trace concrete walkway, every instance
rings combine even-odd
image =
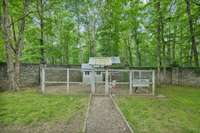
[[[90,106],[89,114],[87,122],[86,133],[131,133],[128,128],[123,119],[117,110],[112,102],[111,98],[107,96],[93,96],[91,100],[92,100]]]

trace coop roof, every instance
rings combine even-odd
[[[88,64],[81,64],[81,69],[84,70],[91,70],[92,68],[92,66]]]
[[[120,58],[118,57],[111,57],[112,60],[112,64],[119,64],[120,62]]]
[[[109,65],[120,63],[120,61],[119,57],[90,57],[89,60],[89,64],[88,62],[89,65],[98,66],[111,66]]]

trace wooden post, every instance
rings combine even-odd
[[[67,93],[69,93],[69,68],[67,68]]]
[[[92,69],[91,76],[90,76],[91,90],[92,94],[95,94],[95,71],[93,67]]]
[[[139,71],[139,79],[142,79],[142,73],[143,72]]]
[[[153,70],[152,73],[152,93],[154,97],[155,95],[155,70]]]
[[[109,77],[108,68],[106,68],[105,79],[105,95],[108,95],[109,93],[109,82],[108,84],[109,80],[108,82]]]
[[[45,92],[45,65],[42,65],[41,72],[41,88],[43,95]]]
[[[132,92],[132,83],[133,79],[132,75],[133,73],[130,69],[129,74],[129,93],[131,96]]]

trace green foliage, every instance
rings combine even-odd
[[[199,117],[200,113],[198,110],[200,110],[200,92],[199,88],[183,87],[167,86],[160,88],[158,93],[167,97],[161,99],[149,97],[118,97],[117,100],[118,104],[125,116],[128,120],[131,126],[133,126],[135,133],[146,133],[150,132],[159,133],[165,133],[169,132],[186,133],[190,132],[194,133],[198,133],[200,129],[199,125],[200,121]]]
[[[59,0],[53,1],[47,0],[44,5],[44,39],[45,59],[47,63],[56,64],[79,64],[83,62],[88,62],[88,58],[91,56],[120,56],[122,64],[132,66],[156,66],[156,28],[158,15],[156,12],[155,7],[156,1],[128,0],[107,0],[103,1],[91,0],[81,0],[71,1]],[[161,50],[161,66],[163,65],[166,59],[166,66],[172,66],[174,61],[179,66],[193,66],[194,64],[190,62],[191,50],[191,41],[189,29],[188,18],[186,12],[186,7],[185,0],[160,0],[161,6],[161,13],[163,25],[162,29]],[[25,38],[23,50],[21,58],[22,62],[27,62],[40,63],[40,33],[39,16],[37,10],[37,0],[30,3],[30,15],[26,17]],[[191,13],[193,18],[196,38],[196,43],[200,44],[200,20],[199,15],[200,9],[198,5],[191,1]],[[19,19],[22,15],[23,5],[22,1],[16,0],[14,1],[9,1],[9,8],[10,14],[14,21]],[[0,61],[5,61],[5,56],[2,38],[0,40]],[[15,27],[19,26],[19,22],[15,22]]]
[[[31,90],[26,90],[28,91],[18,92],[1,92],[0,95],[0,123],[4,125],[21,124],[27,124],[41,122],[54,122],[58,120],[62,120],[66,121],[71,117],[78,111],[85,109],[85,108],[87,104],[87,98],[83,96],[76,97],[74,96],[61,96],[45,95],[39,94],[35,91]]]

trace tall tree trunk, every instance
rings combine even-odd
[[[137,62],[137,66],[141,66],[142,65],[141,62],[141,56],[139,43],[138,36],[137,28],[135,28],[134,31],[134,37],[136,48],[136,52]]]
[[[98,21],[94,18],[95,16],[93,17],[94,21],[93,19],[93,24],[92,28],[93,26],[92,33],[92,56],[96,56],[96,21]]]
[[[69,45],[67,41],[66,44],[66,64],[69,64]]]
[[[160,35],[161,31],[161,24],[160,9],[160,0],[157,0],[156,6],[157,12],[157,16],[158,14],[157,19],[157,80],[159,85],[160,83],[160,67],[161,63],[160,62],[161,60],[160,49],[161,42],[160,39],[161,41],[160,37],[161,33]]]
[[[14,63],[14,52],[12,48],[12,44],[11,25],[8,9],[8,0],[4,0],[2,1],[3,13],[3,37],[5,46],[6,54],[7,70],[9,85],[9,89],[14,90],[18,89],[17,88],[17,84],[15,80],[15,76]]]
[[[183,47],[182,42],[183,38],[182,40],[183,36],[183,30],[181,28],[180,31],[181,29],[180,34],[180,39],[181,41],[179,53],[179,63],[182,68],[183,65]]]
[[[164,76],[163,81],[167,80],[166,79],[166,43],[164,39],[164,34],[165,28],[163,20],[163,16],[161,13],[161,31],[162,45],[162,49],[163,59],[162,57],[163,61],[162,63],[163,69],[163,78]]]
[[[79,2],[79,0],[76,0],[75,3],[76,12],[77,22],[77,32],[76,30],[77,34],[76,42],[79,49],[79,63],[83,63],[83,48],[80,42],[80,36],[81,38],[80,29],[80,20],[81,22],[80,17]]]
[[[169,22],[168,26],[169,24],[168,29],[168,40],[167,49],[167,53],[168,65],[171,65],[172,63],[171,49],[171,31],[170,20],[169,18]]]
[[[20,85],[20,64],[21,50],[23,46],[24,41],[24,37],[25,23],[25,17],[24,17],[23,17],[20,22],[19,26],[18,39],[17,38],[16,43],[15,47],[16,45],[15,60],[15,78],[18,85],[19,87]],[[23,15],[24,16],[28,13],[28,10],[29,0],[24,0]]]
[[[44,50],[44,12],[43,14],[44,10],[44,4],[43,0],[38,0],[37,3],[37,8],[40,21],[40,63],[43,64],[45,63]]]
[[[192,53],[191,51],[192,55],[190,55],[194,57],[195,66],[197,66],[198,68],[199,64],[198,55],[197,46],[195,38],[195,35],[193,25],[193,19],[191,13],[191,1],[189,0],[185,0],[186,4],[186,13],[187,11],[188,20],[190,31],[190,37],[192,45],[191,48]]]
[[[127,49],[128,49],[129,61],[129,66],[133,66],[133,61],[132,52],[131,45],[129,37],[127,37],[125,41]],[[127,43],[126,44],[126,42],[127,42]]]
[[[172,51],[172,55],[173,63],[176,63],[176,27],[175,25],[173,36],[173,40]]]

